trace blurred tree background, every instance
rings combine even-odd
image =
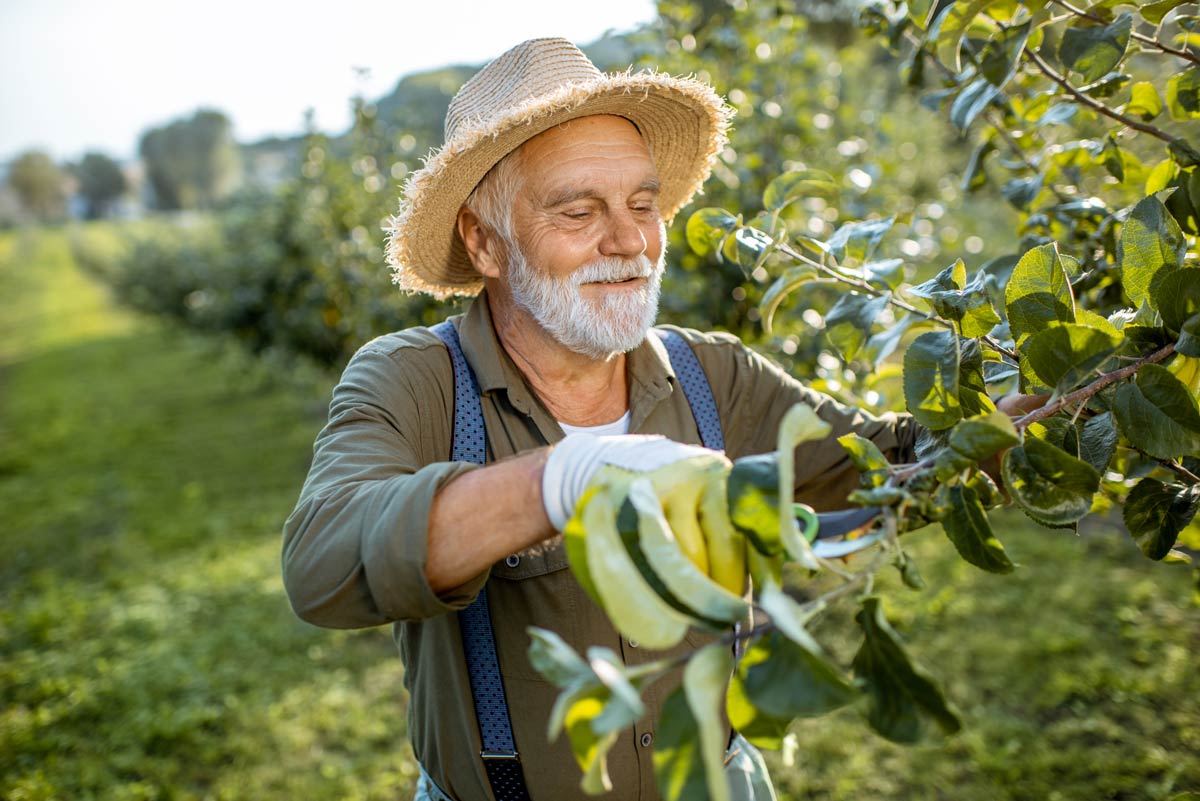
[[[9,165],[7,181],[33,225],[0,233],[0,503],[8,525],[0,549],[0,795],[17,799],[395,798],[412,791],[416,767],[406,741],[400,666],[385,632],[320,632],[291,618],[278,578],[278,530],[296,497],[336,373],[358,346],[386,331],[435,322],[465,306],[398,294],[383,261],[382,226],[395,211],[399,185],[440,138],[448,99],[479,65],[457,65],[403,78],[386,98],[353,97],[354,127],[339,137],[316,132],[239,147],[227,116],[211,109],[149,129],[141,139],[146,217],[62,226],[73,180],[92,218],[109,217],[131,190],[106,155],[93,153],[72,167],[31,151]],[[782,798],[1168,798],[1200,788],[1200,674],[1194,667],[1200,630],[1187,573],[1146,564],[1117,523],[1086,526],[1078,538],[1013,517],[1003,539],[1023,568],[1012,578],[970,572],[932,531],[916,535],[913,554],[937,585],[890,611],[925,662],[937,668],[967,722],[960,737],[907,749],[867,736],[848,711],[801,726],[798,753],[770,756]],[[733,137],[703,195],[672,226],[661,321],[734,332],[818,388],[845,396],[847,366],[820,355],[821,298],[764,333],[757,307],[773,276],[689,251],[683,235],[686,215],[700,206],[756,209],[768,180],[788,169],[816,168],[838,178],[837,194],[796,203],[789,224],[823,239],[847,220],[898,215],[883,248],[932,275],[959,256],[976,266],[1017,250],[1019,204],[977,181],[982,155],[918,93],[885,46],[861,33],[856,2],[661,0],[656,23],[585,47],[600,68],[653,67],[710,81],[737,109]],[[837,643],[836,619],[822,641]]]

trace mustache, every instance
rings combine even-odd
[[[655,266],[645,255],[632,258],[622,258],[616,257],[600,259],[582,267],[570,276],[571,282],[576,286],[596,282],[611,282],[628,280],[638,278],[650,278],[655,272]]]

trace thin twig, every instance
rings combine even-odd
[[[1082,92],[1071,84],[1044,61],[1036,51],[1027,48],[1026,53],[1032,62],[1049,78],[1065,90],[1072,101],[1091,109],[1128,127],[1158,138],[1185,154],[1194,161],[1200,161],[1200,154],[1185,141],[1173,136],[1158,128],[1138,121],[1111,108]]]
[[[990,336],[984,336],[982,339],[986,345],[1002,355],[1007,357],[1015,362],[1019,362],[1019,356],[1013,351],[1004,347],[998,342]]]
[[[1200,57],[1188,50],[1177,49],[1163,43],[1156,38],[1147,36],[1136,31],[1131,31],[1131,38],[1161,51],[1184,59],[1194,64],[1200,65]],[[1050,0],[1076,16],[1101,24],[1107,24],[1107,20],[1093,14],[1086,10],[1076,8],[1063,0]]]
[[[1078,403],[1082,404],[1109,386],[1133,375],[1142,367],[1147,364],[1160,362],[1175,352],[1175,344],[1171,343],[1125,367],[1102,375],[1090,384],[1060,398],[1015,420],[1013,425],[1019,430],[1023,430],[1032,424],[1053,416],[1063,409]]]
[[[778,249],[782,253],[795,260],[808,265],[841,283],[851,286],[874,297],[881,297],[886,295],[889,304],[920,317],[931,322],[953,330],[953,324],[921,310],[914,306],[896,298],[893,293],[881,291],[867,282],[846,275],[826,265],[822,264],[807,257],[785,244],[781,244]]]
[[[1135,446],[1129,445],[1130,448],[1145,457],[1153,460],[1161,466],[1187,481],[1191,484],[1200,484],[1200,476],[1197,476],[1181,464],[1170,459],[1158,458]]]

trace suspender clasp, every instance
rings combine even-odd
[[[486,761],[491,760],[508,760],[519,761],[519,754],[515,751],[492,751],[484,749],[480,751],[481,758]]]

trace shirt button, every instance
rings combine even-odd
[[[632,648],[637,648],[639,647],[639,643],[635,640],[631,639],[628,640],[628,645]]]
[[[653,741],[653,737],[651,733],[646,732],[641,735],[640,739],[640,743],[642,747],[649,747]]]
[[[512,554],[506,557],[505,562],[506,566],[510,568],[515,568],[519,565],[520,561],[520,557],[516,554]]]

